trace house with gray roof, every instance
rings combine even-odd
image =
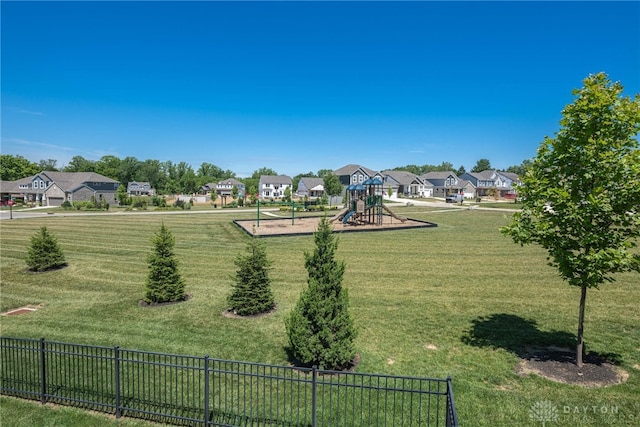
[[[127,186],[127,194],[130,196],[153,196],[155,193],[155,189],[152,188],[150,182],[137,182],[129,182]]]
[[[400,197],[433,197],[433,184],[427,181],[426,182],[414,173],[407,171],[388,170],[380,173],[384,176],[384,190],[387,191],[390,187],[392,192]]]
[[[119,183],[115,180],[93,172],[70,172],[44,171],[35,175],[15,181],[3,182],[1,191],[4,197],[21,198],[27,203],[36,203],[45,206],[60,206],[64,201],[75,202],[90,201],[92,197],[100,201],[105,201],[110,204],[116,204],[116,193]]]
[[[324,196],[324,179],[316,177],[302,177],[300,179],[296,193],[299,197],[303,197],[316,198]]]
[[[293,194],[292,183],[292,179],[286,175],[280,175],[276,176],[272,175],[262,175],[259,179],[259,197],[263,199],[268,198],[282,198],[286,189],[289,188]]]
[[[345,187],[352,184],[361,184],[368,179],[377,177],[383,180],[384,177],[377,172],[360,165],[353,164],[349,164],[333,171],[334,174],[337,175],[340,181]]]
[[[487,196],[494,189],[499,191],[500,196],[504,196],[511,193],[515,194],[514,191],[514,185],[519,182],[519,178],[517,174],[505,172],[499,172],[495,170],[487,170],[479,172],[466,172],[459,177],[462,179],[467,180],[474,184],[476,188],[477,197]]]
[[[459,194],[462,190],[461,179],[452,171],[445,171],[443,172],[429,172],[420,176],[421,180],[430,182],[433,186],[433,197],[439,197],[444,198],[448,195],[453,194]]]

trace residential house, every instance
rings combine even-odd
[[[282,198],[286,189],[289,188],[292,192],[292,179],[286,175],[272,176],[274,175],[262,175],[259,179],[259,188],[258,190],[260,198]]]
[[[233,192],[233,188],[236,187],[238,191],[238,197],[243,198],[246,193],[246,189],[245,184],[234,178],[229,178],[218,182],[215,186],[217,192],[219,196],[223,197],[232,196]]]
[[[150,182],[129,182],[127,186],[127,192],[128,196],[153,196],[155,193],[155,189],[152,188]]]
[[[467,172],[461,175],[461,178],[469,181],[475,185],[477,194],[477,197],[487,196],[495,190],[499,191],[499,196],[503,197],[508,194],[514,194],[514,184],[519,183],[519,178],[517,174],[505,172],[499,172],[495,170],[487,170],[479,172]]]
[[[384,181],[383,176],[375,171],[362,166],[353,164],[349,164],[338,169],[332,172],[337,175],[340,181],[345,187],[352,184],[361,184],[368,179],[377,177]]]
[[[413,173],[406,171],[387,170],[380,173],[384,176],[384,190],[388,192],[389,186],[393,193],[400,197],[433,197],[433,184],[427,181],[426,184],[420,177]]]
[[[298,187],[296,192],[299,197],[303,197],[316,198],[324,196],[324,182],[323,178],[313,177],[302,177],[298,183]]]
[[[116,193],[119,183],[115,180],[93,172],[68,172],[44,171],[32,176],[11,182],[3,181],[1,190],[3,197],[22,198],[25,203],[36,203],[45,206],[59,206],[66,201],[72,202],[89,201],[93,197],[97,200],[105,201],[110,204],[116,204]]]
[[[433,197],[439,197],[443,198],[450,194],[458,194],[463,191],[460,179],[453,171],[446,171],[442,172],[428,172],[419,177],[424,181],[430,182],[433,186]]]

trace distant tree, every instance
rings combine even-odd
[[[412,164],[408,165],[394,168],[393,170],[398,171],[406,171],[419,175],[422,173],[422,168],[416,165]]]
[[[325,369],[343,369],[349,367],[355,356],[354,341],[357,335],[349,310],[349,302],[347,290],[341,286],[345,269],[345,261],[336,261],[335,256],[338,241],[332,230],[329,220],[325,217],[322,218],[314,235],[315,249],[312,254],[305,252],[305,267],[308,272],[308,285],[285,323],[293,357],[305,366],[316,365]]]
[[[466,173],[465,167],[462,165],[457,169],[456,174],[458,176],[460,176]]]
[[[492,168],[489,160],[484,158],[477,161],[476,165],[472,168],[471,172],[474,173],[481,172],[487,170],[491,170]]]
[[[331,199],[333,196],[337,196],[341,194],[343,190],[343,186],[340,181],[338,176],[332,173],[329,173],[324,176],[323,181],[324,192],[329,196],[329,203],[331,206]]]
[[[213,203],[215,203],[218,197],[218,194],[216,189],[214,186],[214,188],[210,190],[210,195],[212,204]]]
[[[186,194],[191,194],[196,193],[198,189],[197,184],[197,178],[193,169],[190,165],[184,162],[181,162],[176,166],[179,178],[178,183],[180,192]]]
[[[443,161],[440,165],[436,167],[436,171],[445,172],[454,170],[454,168],[453,164],[449,162]]]
[[[235,282],[232,293],[228,298],[228,302],[233,312],[239,315],[244,316],[253,315],[268,312],[275,307],[274,297],[271,288],[271,281],[269,275],[269,268],[271,264],[267,257],[265,246],[259,239],[254,236],[247,246],[247,254],[238,256],[235,261],[235,264],[238,269],[235,276]]]
[[[175,243],[175,239],[169,229],[163,223],[159,230],[152,239],[154,250],[148,255],[149,273],[146,284],[145,302],[150,303],[158,303],[182,301],[186,299],[185,289],[185,285],[178,270],[178,264],[173,250]]]
[[[121,160],[117,157],[112,155],[107,155],[100,158],[94,165],[94,171],[104,176],[117,180],[119,180],[119,176],[118,174],[120,167]],[[124,183],[125,185],[128,183]]]
[[[252,178],[255,179],[259,180],[260,176],[266,175],[277,176],[278,174],[275,170],[266,167],[262,167],[262,168],[255,170],[252,175]]]
[[[68,165],[63,168],[65,172],[95,172],[95,162],[88,160],[81,156],[77,155],[77,156],[72,157]]]
[[[640,95],[636,94],[633,100],[622,96],[623,88],[619,82],[612,83],[604,72],[586,77],[583,88],[572,91],[577,98],[563,109],[561,122],[561,128],[554,138],[545,137],[525,175],[518,191],[523,203],[522,210],[514,214],[510,224],[501,230],[519,244],[537,243],[548,251],[549,264],[557,268],[561,277],[571,285],[581,289],[579,309],[576,355],[576,365],[583,366],[583,328],[587,288],[598,288],[602,283],[615,281],[614,273],[629,271],[640,272],[640,253],[635,249],[640,235],[640,149],[637,137],[640,127]]]
[[[136,178],[141,166],[141,162],[134,157],[128,156],[121,161],[119,165],[118,174],[118,181],[126,185],[126,184],[137,180]]]
[[[238,198],[239,196],[239,191],[237,185],[233,185],[231,193],[232,197],[232,198],[235,202]]]
[[[26,262],[30,270],[38,272],[51,270],[61,268],[67,265],[64,255],[57,242],[55,236],[50,233],[45,226],[42,226],[38,232],[31,238],[31,243],[27,253]]]
[[[318,170],[317,174],[313,175],[315,174],[305,175],[311,177],[316,176],[320,178],[324,178],[325,176],[329,174],[333,174],[333,171],[330,169],[321,169],[319,170]]]
[[[38,169],[41,171],[58,171],[57,164],[57,160],[53,159],[43,159],[39,161],[38,165]]]
[[[41,171],[36,163],[34,163],[19,155],[14,155],[0,154],[0,180],[5,181],[13,181],[34,175]]]
[[[525,175],[526,174],[526,170],[531,166],[532,162],[532,160],[528,159],[523,161],[520,165],[516,165],[508,167],[506,170],[506,172],[514,173],[521,177]]]
[[[155,189],[156,193],[165,194],[165,189],[167,178],[160,161],[151,159],[147,159],[139,164],[138,171],[135,176],[135,181],[149,182],[150,186]]]
[[[387,192],[388,196],[389,197],[393,196],[393,189],[391,185],[389,185],[388,188]]]

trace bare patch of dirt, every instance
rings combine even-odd
[[[593,355],[585,355],[583,362],[583,367],[578,367],[575,363],[575,354],[567,349],[555,347],[531,348],[526,350],[520,362],[516,368],[516,373],[521,376],[526,376],[530,374],[535,374],[554,381],[567,384],[581,385],[587,387],[602,387],[622,383],[628,378],[628,374],[608,361]]]
[[[42,304],[38,304],[40,305],[29,305],[15,309],[2,313],[0,315],[4,316],[8,316],[26,314],[34,312],[41,308],[42,308]]]
[[[291,218],[281,219],[268,219],[260,220],[259,227],[256,220],[237,220],[233,222],[247,233],[247,234],[264,237],[274,236],[299,235],[313,234],[317,229],[318,223],[322,217],[303,217],[299,218],[295,218],[293,222]],[[357,225],[345,224],[337,220],[332,223],[334,232],[380,231],[429,227],[436,227],[437,225],[433,223],[408,218],[403,221],[388,215],[382,215],[382,224],[361,224]]]
[[[272,309],[266,312],[256,314],[252,315],[240,315],[235,312],[235,310],[229,309],[222,312],[222,316],[224,317],[236,319],[253,319],[265,317],[270,315],[277,310],[277,303]]]

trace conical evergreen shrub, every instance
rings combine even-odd
[[[274,308],[275,304],[273,294],[271,290],[271,282],[268,271],[271,264],[267,257],[265,246],[254,236],[247,246],[247,254],[238,256],[234,262],[238,269],[235,276],[235,283],[231,294],[228,299],[232,311],[237,314],[243,316],[253,315],[267,312]]]
[[[289,317],[285,321],[292,357],[305,366],[315,365],[323,369],[340,370],[350,367],[355,357],[354,341],[357,334],[348,309],[349,303],[347,290],[342,287],[342,283],[345,266],[344,261],[336,261],[335,256],[338,241],[327,218],[323,217],[314,236],[316,248],[312,254],[305,252],[305,266],[308,272],[308,286],[303,292],[296,306]]]
[[[145,301],[148,303],[158,303],[182,301],[186,299],[185,289],[185,285],[178,270],[178,264],[173,251],[175,240],[169,229],[163,224],[151,240],[154,245],[154,251],[148,255],[149,273],[146,285]]]
[[[42,226],[38,232],[31,238],[31,243],[27,253],[26,262],[30,271],[44,271],[61,268],[67,265],[63,252],[59,246],[56,237],[50,233],[45,226]]]

